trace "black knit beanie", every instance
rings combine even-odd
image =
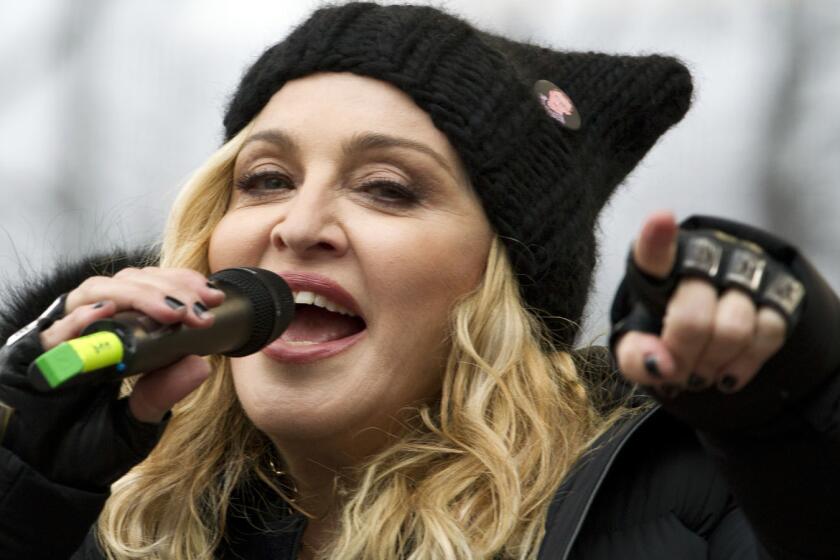
[[[457,18],[427,6],[354,3],[320,9],[282,41],[269,48],[244,75],[224,117],[226,140],[244,128],[287,81],[316,72],[349,72],[386,81],[407,93],[445,135],[459,154],[490,221],[505,244],[527,305],[546,323],[556,344],[569,348],[578,331],[596,259],[595,230],[597,216],[611,194],[666,129],[681,119],[689,107],[692,88],[690,74],[676,59],[659,56],[642,57],[557,51],[488,34]],[[535,83],[543,80],[537,89],[543,94],[557,86],[557,97],[575,106],[548,104],[535,90]]]

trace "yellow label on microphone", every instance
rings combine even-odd
[[[34,362],[29,373],[34,386],[41,390],[55,389],[81,374],[119,364],[123,359],[124,351],[122,342],[117,335],[111,332],[103,331],[61,343],[38,357]]]
[[[123,358],[124,351],[122,342],[118,336],[112,332],[106,331],[101,331],[79,338],[71,340],[67,342],[73,349],[81,360],[83,365],[81,372],[86,372],[114,365],[120,363]]]

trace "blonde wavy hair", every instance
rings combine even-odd
[[[320,554],[327,559],[388,559],[535,558],[544,534],[547,510],[554,493],[582,452],[613,420],[598,414],[568,352],[547,352],[541,324],[526,310],[502,245],[498,239],[493,242],[481,286],[460,300],[451,314],[451,347],[439,399],[417,409],[396,442],[363,465],[344,494],[337,535]],[[266,458],[275,452],[268,438],[254,427],[237,401],[227,359],[212,357],[214,373],[200,388],[176,406],[164,436],[148,458],[116,483],[98,522],[97,538],[109,559],[210,559],[223,537],[233,491],[259,479],[283,496],[284,489],[269,471]],[[228,207],[234,161],[251,127],[247,127],[209,159],[184,186],[170,216],[162,248],[162,266],[191,268],[208,273],[207,252],[210,235]]]

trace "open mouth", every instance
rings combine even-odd
[[[343,352],[365,338],[367,331],[367,325],[351,295],[337,284],[325,277],[313,274],[284,273],[284,278],[292,289],[295,304],[295,317],[283,334],[276,340],[262,350],[267,356],[277,361],[293,363],[307,363],[320,360]]]
[[[366,328],[365,321],[350,310],[325,296],[309,291],[293,291],[295,302],[295,315],[292,322],[280,338],[287,343],[300,345],[326,343],[349,337],[359,333]]]

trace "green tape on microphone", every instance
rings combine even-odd
[[[124,356],[124,348],[122,340],[113,332],[101,331],[64,342],[44,353],[36,359],[33,365],[46,387],[50,389],[54,389],[69,382],[77,376],[96,370],[120,364]],[[36,385],[42,385],[35,379]]]

